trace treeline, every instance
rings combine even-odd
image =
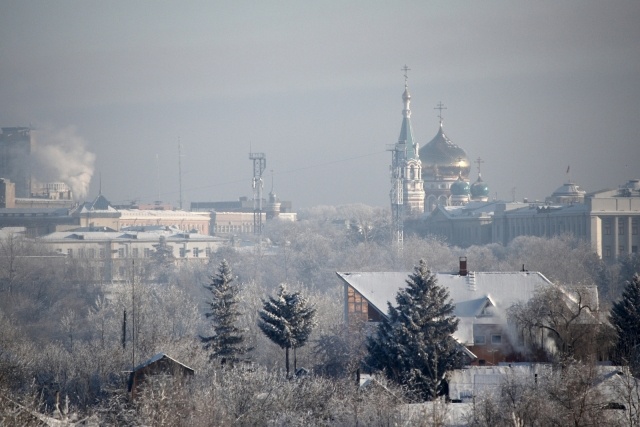
[[[130,283],[114,285],[65,280],[65,272],[72,267],[44,254],[39,246],[14,235],[0,241],[0,404],[1,424],[29,424],[28,409],[68,419],[72,414],[115,425],[301,425],[391,425],[409,420],[401,405],[408,401],[404,388],[384,383],[362,390],[355,385],[355,374],[367,353],[363,331],[346,328],[343,321],[343,292],[335,271],[409,271],[424,258],[432,271],[457,271],[459,256],[468,256],[470,270],[485,271],[539,270],[554,282],[599,286],[601,307],[605,310],[621,297],[624,284],[640,266],[637,255],[610,267],[598,259],[586,244],[566,236],[550,239],[520,237],[507,246],[491,245],[463,249],[451,247],[438,238],[406,236],[401,253],[390,242],[388,213],[364,206],[322,207],[301,213],[301,220],[295,223],[272,221],[266,225],[262,247],[226,247],[213,254],[207,263],[184,265],[179,269],[153,264],[133,273]],[[260,314],[269,298],[276,296],[282,284],[306,297],[315,314],[313,327],[303,345],[295,348],[296,365],[314,373],[305,378],[286,379],[285,350],[266,335],[260,324]],[[211,290],[206,288],[225,259],[238,286],[236,327],[242,331],[245,363],[225,366],[213,360],[201,337],[214,336],[207,306]],[[180,387],[165,378],[146,388],[135,402],[127,398],[127,376],[131,368],[161,351],[197,370],[193,380]]]

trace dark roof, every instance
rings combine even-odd
[[[111,205],[109,201],[101,194],[94,200],[94,201],[87,206],[87,209],[96,210],[108,210]]]

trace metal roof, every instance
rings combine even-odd
[[[473,345],[473,325],[479,323],[506,324],[506,309],[519,302],[525,302],[532,298],[536,290],[553,284],[540,272],[523,272],[471,272],[466,276],[461,276],[457,273],[435,273],[437,283],[447,289],[455,306],[454,315],[460,319],[458,330],[453,336],[461,343],[467,345]],[[397,292],[405,287],[410,272],[336,272],[340,278],[364,297],[381,314],[386,315],[388,308],[387,301],[395,305]],[[489,303],[492,307],[494,317],[482,317],[482,311]]]

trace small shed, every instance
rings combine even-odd
[[[128,389],[134,399],[138,388],[144,381],[147,376],[163,375],[167,375],[184,377],[193,375],[196,372],[191,368],[163,353],[159,353],[133,369],[129,376]]]

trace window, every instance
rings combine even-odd
[[[193,256],[197,258],[198,256],[199,258],[200,250],[200,249],[196,247],[194,248],[193,249]]]
[[[205,249],[205,253],[206,257],[210,257],[211,255],[211,249],[212,248],[208,247]]]
[[[638,220],[634,219],[633,221],[632,219],[632,233],[633,235],[637,235],[638,233]]]
[[[502,342],[501,335],[492,335],[491,338],[491,344],[495,345],[499,345],[503,343]]]
[[[78,257],[83,258],[85,257],[85,249],[83,248],[79,248],[78,251]]]
[[[611,235],[611,225],[610,220],[605,220],[604,223],[604,234],[607,235]]]
[[[99,256],[100,258],[104,258],[105,256],[105,250],[104,248],[100,248],[99,251]]]
[[[89,259],[90,258],[95,258],[96,253],[95,248],[89,248],[87,251]]]
[[[183,258],[186,256],[186,250],[183,246],[182,249],[181,247],[179,251],[179,255],[182,259]]]
[[[485,345],[486,343],[486,338],[487,337],[478,335],[479,336],[474,336],[474,345]]]
[[[151,249],[149,248],[144,248],[144,257],[146,258],[150,258],[151,256]]]
[[[139,254],[139,249],[137,248],[133,248],[132,251],[132,255],[134,258],[138,258]]]
[[[604,257],[609,258],[611,257],[611,250],[610,246],[605,246],[604,249]]]
[[[71,249],[67,249],[67,255],[68,257],[72,257],[73,255],[73,250]]]
[[[625,247],[624,245],[620,245],[618,249],[618,253],[621,254],[623,254],[625,251]]]
[[[119,248],[118,251],[118,257],[120,258],[124,258],[125,256],[125,252],[124,248]]]
[[[620,235],[624,235],[624,223],[621,221],[619,221],[618,226],[618,234]]]

